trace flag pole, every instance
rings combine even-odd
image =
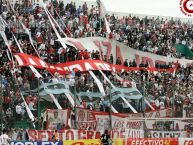
[[[75,101],[74,106],[74,113],[75,117],[74,120],[75,118],[74,123],[75,127],[74,125],[75,129],[77,129],[77,107],[76,109],[77,105],[76,101],[77,103],[76,97],[77,93],[76,86],[76,80],[75,78],[74,89],[74,103]]]
[[[41,114],[40,105],[40,97],[39,90],[40,82],[39,78],[37,78],[38,80],[38,131],[40,128],[40,118]]]
[[[1,114],[0,112],[1,116],[1,133],[3,130],[3,110],[2,103],[3,105],[2,101],[4,100],[0,101],[1,109]],[[3,90],[2,81],[3,83],[2,78],[2,74],[1,76],[1,89],[0,93],[1,97],[3,96],[3,91],[2,88]],[[4,98],[2,98],[2,99],[3,99]]]
[[[110,109],[109,107],[110,111],[109,109],[110,113],[110,128],[112,131],[112,108],[111,110],[112,106],[112,96],[111,91],[112,87],[110,85],[110,100],[109,98],[110,104]]]

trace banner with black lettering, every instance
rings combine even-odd
[[[150,134],[149,132],[148,137],[155,138],[185,138],[187,133],[185,132],[187,131],[150,131]]]

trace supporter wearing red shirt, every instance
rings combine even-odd
[[[42,44],[44,42],[43,39],[43,38],[40,32],[39,31],[36,35],[36,37],[38,44]]]
[[[83,107],[83,108],[87,108],[87,105],[85,100],[84,99],[82,103]]]
[[[55,50],[50,44],[49,50],[49,54],[55,55]]]
[[[28,105],[31,101],[31,95],[30,95],[26,97],[26,102]]]
[[[84,54],[83,50],[81,50],[78,55],[78,60],[82,60]]]
[[[81,21],[84,25],[85,26],[89,23],[88,20],[88,16],[87,15],[84,15],[80,16],[80,23]]]
[[[183,101],[184,106],[188,106],[190,102],[190,100],[188,96],[187,95]]]
[[[26,28],[29,28],[29,23],[27,19],[26,18],[24,24]]]
[[[113,37],[112,31],[109,35],[109,39],[112,39]]]
[[[4,98],[4,103],[6,104],[10,104],[11,102],[11,100],[9,96],[5,97]]]
[[[12,53],[16,53],[17,51],[16,52],[16,47],[12,44],[10,47],[10,48],[12,51]]]
[[[83,58],[85,59],[89,59],[90,57],[89,53],[86,49],[83,53]]]

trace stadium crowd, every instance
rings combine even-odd
[[[122,18],[115,17],[114,15],[106,15],[110,25],[112,32],[107,36],[104,20],[100,20],[100,13],[98,5],[88,8],[86,1],[82,6],[76,6],[76,3],[70,3],[66,5],[62,2],[58,3],[55,1],[48,3],[47,7],[53,16],[67,35],[69,37],[77,38],[82,37],[89,37],[96,36],[109,37],[109,39],[114,39],[127,45],[135,49],[166,56],[179,58],[184,57],[173,49],[173,45],[180,43],[187,45],[190,50],[193,50],[192,45],[193,31],[192,26],[187,23],[183,23],[179,20],[165,20],[161,18],[146,18],[141,19],[138,17],[130,15]],[[43,9],[40,5],[31,3],[27,1],[21,4],[16,2],[14,6],[14,12],[7,1],[1,1],[0,8],[1,15],[6,21],[8,25],[5,29],[5,33],[10,43],[12,53],[17,53],[19,50],[12,36],[16,36],[24,52],[31,55],[37,55],[38,51],[39,56],[47,62],[54,63],[70,61],[82,59],[101,59],[100,55],[98,51],[89,52],[85,51],[79,51],[69,46],[65,50],[57,40],[57,38]],[[145,96],[154,108],[159,109],[170,107],[174,108],[174,117],[181,117],[185,114],[186,117],[193,117],[193,112],[192,108],[193,102],[193,96],[192,92],[193,86],[193,66],[184,67],[179,64],[176,72],[172,73],[166,72],[150,73],[144,70],[138,71],[123,72],[118,75],[130,82],[130,88],[136,81],[136,86]],[[13,71],[12,66],[9,60],[9,55],[7,48],[1,38],[0,55],[1,92],[0,99],[2,105],[2,109],[4,116],[4,122],[9,123],[9,127],[13,128],[14,119],[22,119],[26,113],[24,104],[19,91],[28,91],[37,88],[38,81],[31,70],[26,67],[20,68],[16,66]],[[87,74],[76,73],[76,79],[80,81],[80,85],[85,85],[93,87],[93,92],[97,87],[93,79],[86,79],[85,75],[90,76]],[[37,116],[37,96],[32,94],[24,96],[31,111]],[[54,77],[45,70],[37,70],[45,77],[40,81],[48,82],[62,79],[60,75],[55,75]],[[135,61],[131,62],[121,62],[119,58],[115,58],[111,55],[110,59],[106,60],[104,55],[104,60],[113,63],[114,58],[117,64],[135,67],[137,66]],[[33,48],[27,35],[20,22],[24,24],[26,28],[30,29],[31,35],[35,45],[37,52]],[[105,111],[108,106],[101,100],[99,105],[101,111]],[[84,105],[84,101],[82,107],[90,109],[96,109],[93,104]],[[114,78],[113,74],[106,74],[111,78],[112,82],[118,82]],[[165,66],[155,66],[157,67],[168,68],[172,67],[172,63]],[[119,86],[122,87],[128,86],[123,82],[119,82]],[[141,63],[140,67],[148,67],[148,64]],[[63,76],[62,80],[68,79],[68,76]],[[106,85],[105,92],[110,88]],[[146,111],[151,110],[146,106]],[[61,31],[59,35],[64,36]],[[103,84],[105,87],[105,82],[101,81]]]

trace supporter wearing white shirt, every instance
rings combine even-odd
[[[0,145],[8,145],[11,139],[9,137],[6,133],[7,133],[6,130],[3,130],[3,133],[0,137]]]
[[[184,39],[182,42],[183,45],[186,45],[186,41]]]
[[[165,109],[165,105],[164,102],[160,102],[160,109]]]
[[[46,47],[44,43],[43,43],[39,46],[38,50],[45,50]]]
[[[117,32],[115,35],[115,38],[118,42],[120,40],[120,36]]]
[[[32,101],[31,100],[29,104],[29,108],[31,111],[35,111],[36,109],[34,107],[34,102]]]
[[[16,104],[16,113],[18,114],[22,114],[22,107],[19,103],[17,106]]]
[[[52,37],[50,40],[50,45],[52,45],[53,47],[54,43],[54,39]]]

